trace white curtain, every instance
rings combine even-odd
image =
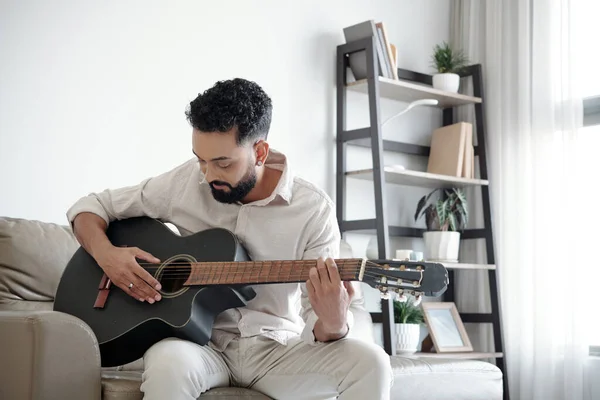
[[[577,18],[581,2],[565,0],[455,0],[452,7],[451,45],[463,49],[473,63],[481,63],[483,68],[490,188],[507,372],[511,399],[534,400],[576,400],[584,398],[583,376],[591,326],[598,317],[598,301],[594,289],[598,286],[600,265],[595,260],[599,236],[595,221],[600,221],[593,195],[598,185],[598,155],[579,141],[582,113],[576,49]],[[462,312],[489,312],[486,275],[464,272],[457,275],[457,303]],[[485,252],[480,243],[463,249],[463,257],[485,263]],[[492,350],[491,329],[487,328],[474,332],[476,342],[486,350]],[[464,120],[473,119],[472,113],[465,109],[459,114]],[[480,210],[476,209],[473,224],[481,226]],[[481,199],[471,192],[472,203]],[[471,86],[465,83],[462,91],[469,92]]]

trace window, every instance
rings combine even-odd
[[[593,183],[597,176],[596,171],[600,171],[600,164],[598,160],[598,152],[600,148],[600,74],[598,74],[598,66],[600,62],[600,54],[597,50],[597,19],[600,14],[600,1],[583,1],[578,4],[576,42],[577,75],[582,79],[578,83],[581,90],[581,94],[584,98],[583,107],[583,123],[584,127],[580,130],[578,147],[582,149],[580,153],[583,158],[580,162],[593,179],[585,184],[590,190],[590,197],[584,203],[594,202],[596,185]],[[589,354],[600,355],[600,319],[590,316],[588,343],[592,344]],[[584,232],[579,233],[583,236],[592,235],[591,238],[595,237],[597,227],[589,224]],[[596,298],[596,305],[590,304],[588,309],[594,311],[600,308],[600,298]]]
[[[600,96],[584,100],[584,127],[580,130],[578,148],[584,149],[581,153],[584,158],[581,163],[587,171],[591,172],[592,177],[598,175],[592,171],[600,171],[600,167],[598,161],[598,149],[600,149]],[[589,323],[589,330],[590,329],[588,342],[592,344],[590,348],[590,354],[600,356],[600,319],[591,317]],[[581,232],[582,235],[591,235],[595,236],[596,227],[591,223],[585,232]],[[600,305],[600,298],[596,298],[596,307],[592,306],[589,310],[597,310]],[[590,189],[597,185],[590,182],[586,186]],[[591,193],[590,200],[595,196]],[[588,247],[587,243],[581,247]]]

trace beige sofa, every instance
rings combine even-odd
[[[65,265],[79,245],[68,226],[0,216],[0,399],[14,400],[127,399],[141,399],[140,385],[143,365],[141,360],[118,368],[101,368],[97,341],[93,333],[85,323],[69,315],[52,311],[54,294]],[[493,365],[482,361],[429,359],[393,356],[390,360],[396,376],[391,399],[439,399],[477,399],[494,400],[502,398],[502,373]],[[200,399],[269,399],[258,392],[241,388],[216,388],[201,395]],[[372,340],[372,325],[369,313],[362,309],[356,309],[357,334]]]

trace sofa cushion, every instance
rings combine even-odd
[[[52,302],[63,271],[66,265],[79,246],[74,235],[69,227],[57,224],[9,217],[0,217],[0,304],[9,304],[17,300],[23,300],[43,302]]]
[[[459,399],[464,400],[501,400],[503,396],[502,371],[496,366],[485,361],[429,357],[411,357],[393,356],[391,362],[394,374],[394,382],[391,393],[391,399],[398,400],[428,400],[432,399],[441,400]]]
[[[141,379],[141,372],[128,371],[128,372],[123,371],[115,372],[104,371],[102,375],[102,400],[142,400],[144,394],[140,391]],[[202,394],[199,398],[201,400],[220,400],[218,399],[227,400],[239,399],[252,400],[270,400],[270,398],[258,392],[243,388],[226,387],[224,388],[214,388]]]
[[[49,301],[35,301],[13,300],[9,300],[5,299],[0,301],[0,311],[53,311],[53,302]]]
[[[460,360],[436,358],[392,356],[391,361],[394,374],[394,384],[391,391],[391,400],[428,400],[432,399],[441,400],[451,399],[472,400],[502,400],[502,372],[494,365],[486,362],[475,360]],[[103,400],[142,399],[142,394],[139,390],[141,382],[141,371],[102,371]],[[266,400],[270,398],[254,391],[240,388],[215,388],[201,395],[199,399],[233,399]]]

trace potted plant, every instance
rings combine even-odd
[[[434,51],[432,59],[434,68],[437,73],[433,75],[433,87],[440,90],[454,93],[458,92],[460,81],[459,72],[466,66],[468,62],[467,58],[462,51],[452,49],[447,42],[443,42],[440,46],[439,44],[434,47]]]
[[[416,352],[419,344],[420,332],[420,327],[424,320],[423,312],[419,306],[415,305],[414,301],[409,298],[403,302],[398,300],[394,300],[394,320],[395,324],[397,341],[396,342],[396,349],[398,354],[411,354]]]
[[[418,203],[414,218],[417,222],[424,214],[426,225],[426,231],[423,235],[425,246],[425,259],[435,261],[457,262],[460,242],[460,231],[466,227],[468,216],[466,196],[461,189],[454,188],[451,190],[444,190],[444,196],[440,198],[428,205],[427,204],[432,195],[443,189],[435,189],[427,195],[422,197]]]

